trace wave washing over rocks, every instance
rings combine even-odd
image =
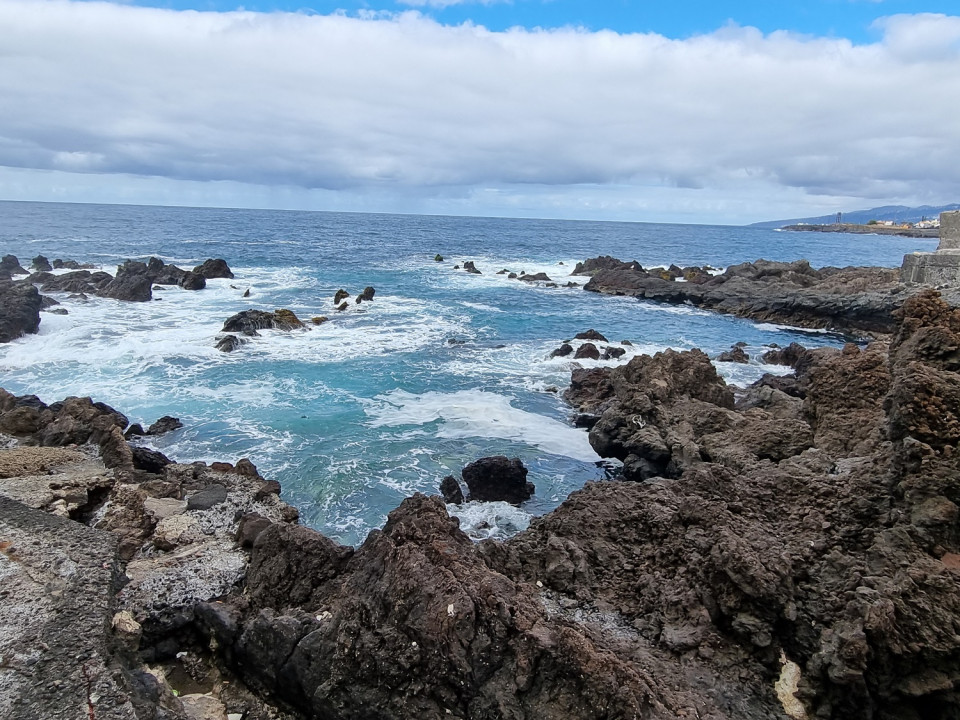
[[[958,716],[960,671],[960,484],[960,311],[932,290],[914,290],[887,316],[847,327],[890,335],[869,345],[784,351],[778,359],[796,370],[735,391],[723,381],[700,350],[638,355],[622,366],[575,370],[566,397],[580,415],[596,453],[623,462],[623,481],[591,483],[509,540],[472,542],[439,497],[408,497],[357,549],[297,524],[297,513],[249,461],[181,464],[136,443],[141,430],[114,408],[80,397],[52,404],[0,391],[0,525],[0,715],[18,718],[497,718],[918,718]],[[597,271],[627,273],[639,297],[652,280],[703,294],[719,276],[742,290],[737,268],[697,284],[698,272],[678,283],[633,267]],[[803,267],[771,270],[757,262],[749,274],[802,284]],[[528,491],[523,470],[504,457],[488,464]],[[175,419],[167,418],[145,432],[177,431]],[[763,320],[797,320],[780,307]],[[735,313],[735,308],[701,300],[703,306]],[[473,494],[473,471],[463,472]]]

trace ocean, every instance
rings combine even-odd
[[[808,259],[814,266],[899,265],[905,252],[934,249],[936,241],[893,237],[784,232],[748,227],[40,203],[0,202],[0,254],[15,254],[26,268],[35,255],[92,263],[112,273],[121,261],[155,256],[188,269],[208,258],[225,258],[236,278],[208,281],[206,290],[191,292],[171,286],[155,292],[153,303],[131,303],[91,297],[85,303],[58,296],[69,315],[42,314],[40,333],[0,346],[0,386],[16,394],[34,393],[47,402],[82,394],[112,405],[145,426],[164,414],[179,417],[186,427],[148,443],[179,462],[251,459],[265,477],[281,482],[284,499],[300,509],[302,522],[346,544],[358,544],[405,497],[417,491],[436,494],[440,479],[482,456],[521,457],[537,493],[519,509],[499,503],[450,507],[473,538],[502,536],[526,527],[531,517],[550,511],[584,483],[605,479],[614,468],[594,454],[585,431],[574,427],[561,396],[573,366],[613,366],[641,353],[698,347],[713,356],[741,340],[754,359],[770,344],[841,345],[844,337],[753,322],[694,309],[598,295],[562,285],[588,279],[568,276],[577,261],[605,253],[649,267],[672,264],[724,266],[760,258],[783,260]],[[246,309],[292,309],[310,328],[288,333],[267,330],[231,354],[215,350],[216,337],[227,317]],[[549,357],[562,342],[593,327],[614,343],[630,341],[619,361],[585,361]],[[727,382],[745,386],[767,372],[785,372],[752,359],[751,364],[716,363]],[[343,287],[354,297],[368,285],[376,288],[375,300],[337,313],[332,296]],[[545,273],[560,287],[509,280],[501,271]],[[453,268],[474,260],[480,276]],[[331,320],[316,327],[308,319],[322,314]]]

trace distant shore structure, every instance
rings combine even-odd
[[[901,282],[935,286],[960,287],[960,210],[940,213],[938,249],[934,252],[916,252],[905,255],[901,268]]]

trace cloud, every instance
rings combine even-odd
[[[441,9],[455,5],[470,4],[478,4],[489,5],[499,3],[512,2],[512,0],[396,0],[400,4],[415,7],[431,7]]]
[[[887,201],[892,198],[955,198],[960,196],[960,124],[956,120],[955,98],[960,96],[960,18],[937,15],[893,16],[879,25],[883,38],[870,46],[731,26],[686,40],[577,30],[491,32],[471,24],[449,28],[415,12],[374,16],[186,12],[62,0],[0,0],[4,42],[0,50],[0,165],[14,168],[236,183],[350,193],[393,200],[415,197],[485,197],[484,188],[544,196],[615,187],[618,199],[663,187],[709,203],[734,191],[762,199],[776,192]]]

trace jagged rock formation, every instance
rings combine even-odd
[[[891,341],[793,353],[798,374],[779,388],[769,378],[735,395],[700,351],[640,356],[619,368],[575,372],[568,399],[597,418],[589,438],[600,454],[623,458],[627,481],[591,483],[509,541],[472,544],[438,498],[410,497],[356,550],[292,523],[279,505],[255,500],[271,495],[252,469],[170,464],[147,474],[116,446],[102,445],[114,468],[109,507],[96,521],[119,536],[118,554],[133,580],[117,599],[140,630],[120,632],[143,657],[158,660],[201,647],[216,649],[212,661],[294,717],[355,718],[463,717],[468,718],[836,718],[906,720],[960,716],[960,531],[960,312],[929,290],[905,302]],[[0,396],[0,427],[32,438],[121,437],[125,419],[110,408],[83,400],[45,406],[33,397]],[[35,475],[48,492],[66,503],[68,491],[55,475]],[[72,512],[84,517],[97,501],[90,493]],[[177,570],[157,574],[156,552]],[[213,569],[202,593],[193,579]]]
[[[901,306],[907,297],[918,292],[918,288],[901,285],[899,269],[875,268],[813,268],[804,260],[787,263],[762,260],[731,266],[718,275],[684,273],[688,282],[677,282],[658,273],[606,258],[587,261],[592,277],[583,289],[606,294],[624,295],[675,304],[687,303],[695,306],[765,322],[780,322],[799,327],[826,328],[857,334],[890,334],[896,327],[894,311]],[[960,295],[950,295],[952,302],[960,301]]]

